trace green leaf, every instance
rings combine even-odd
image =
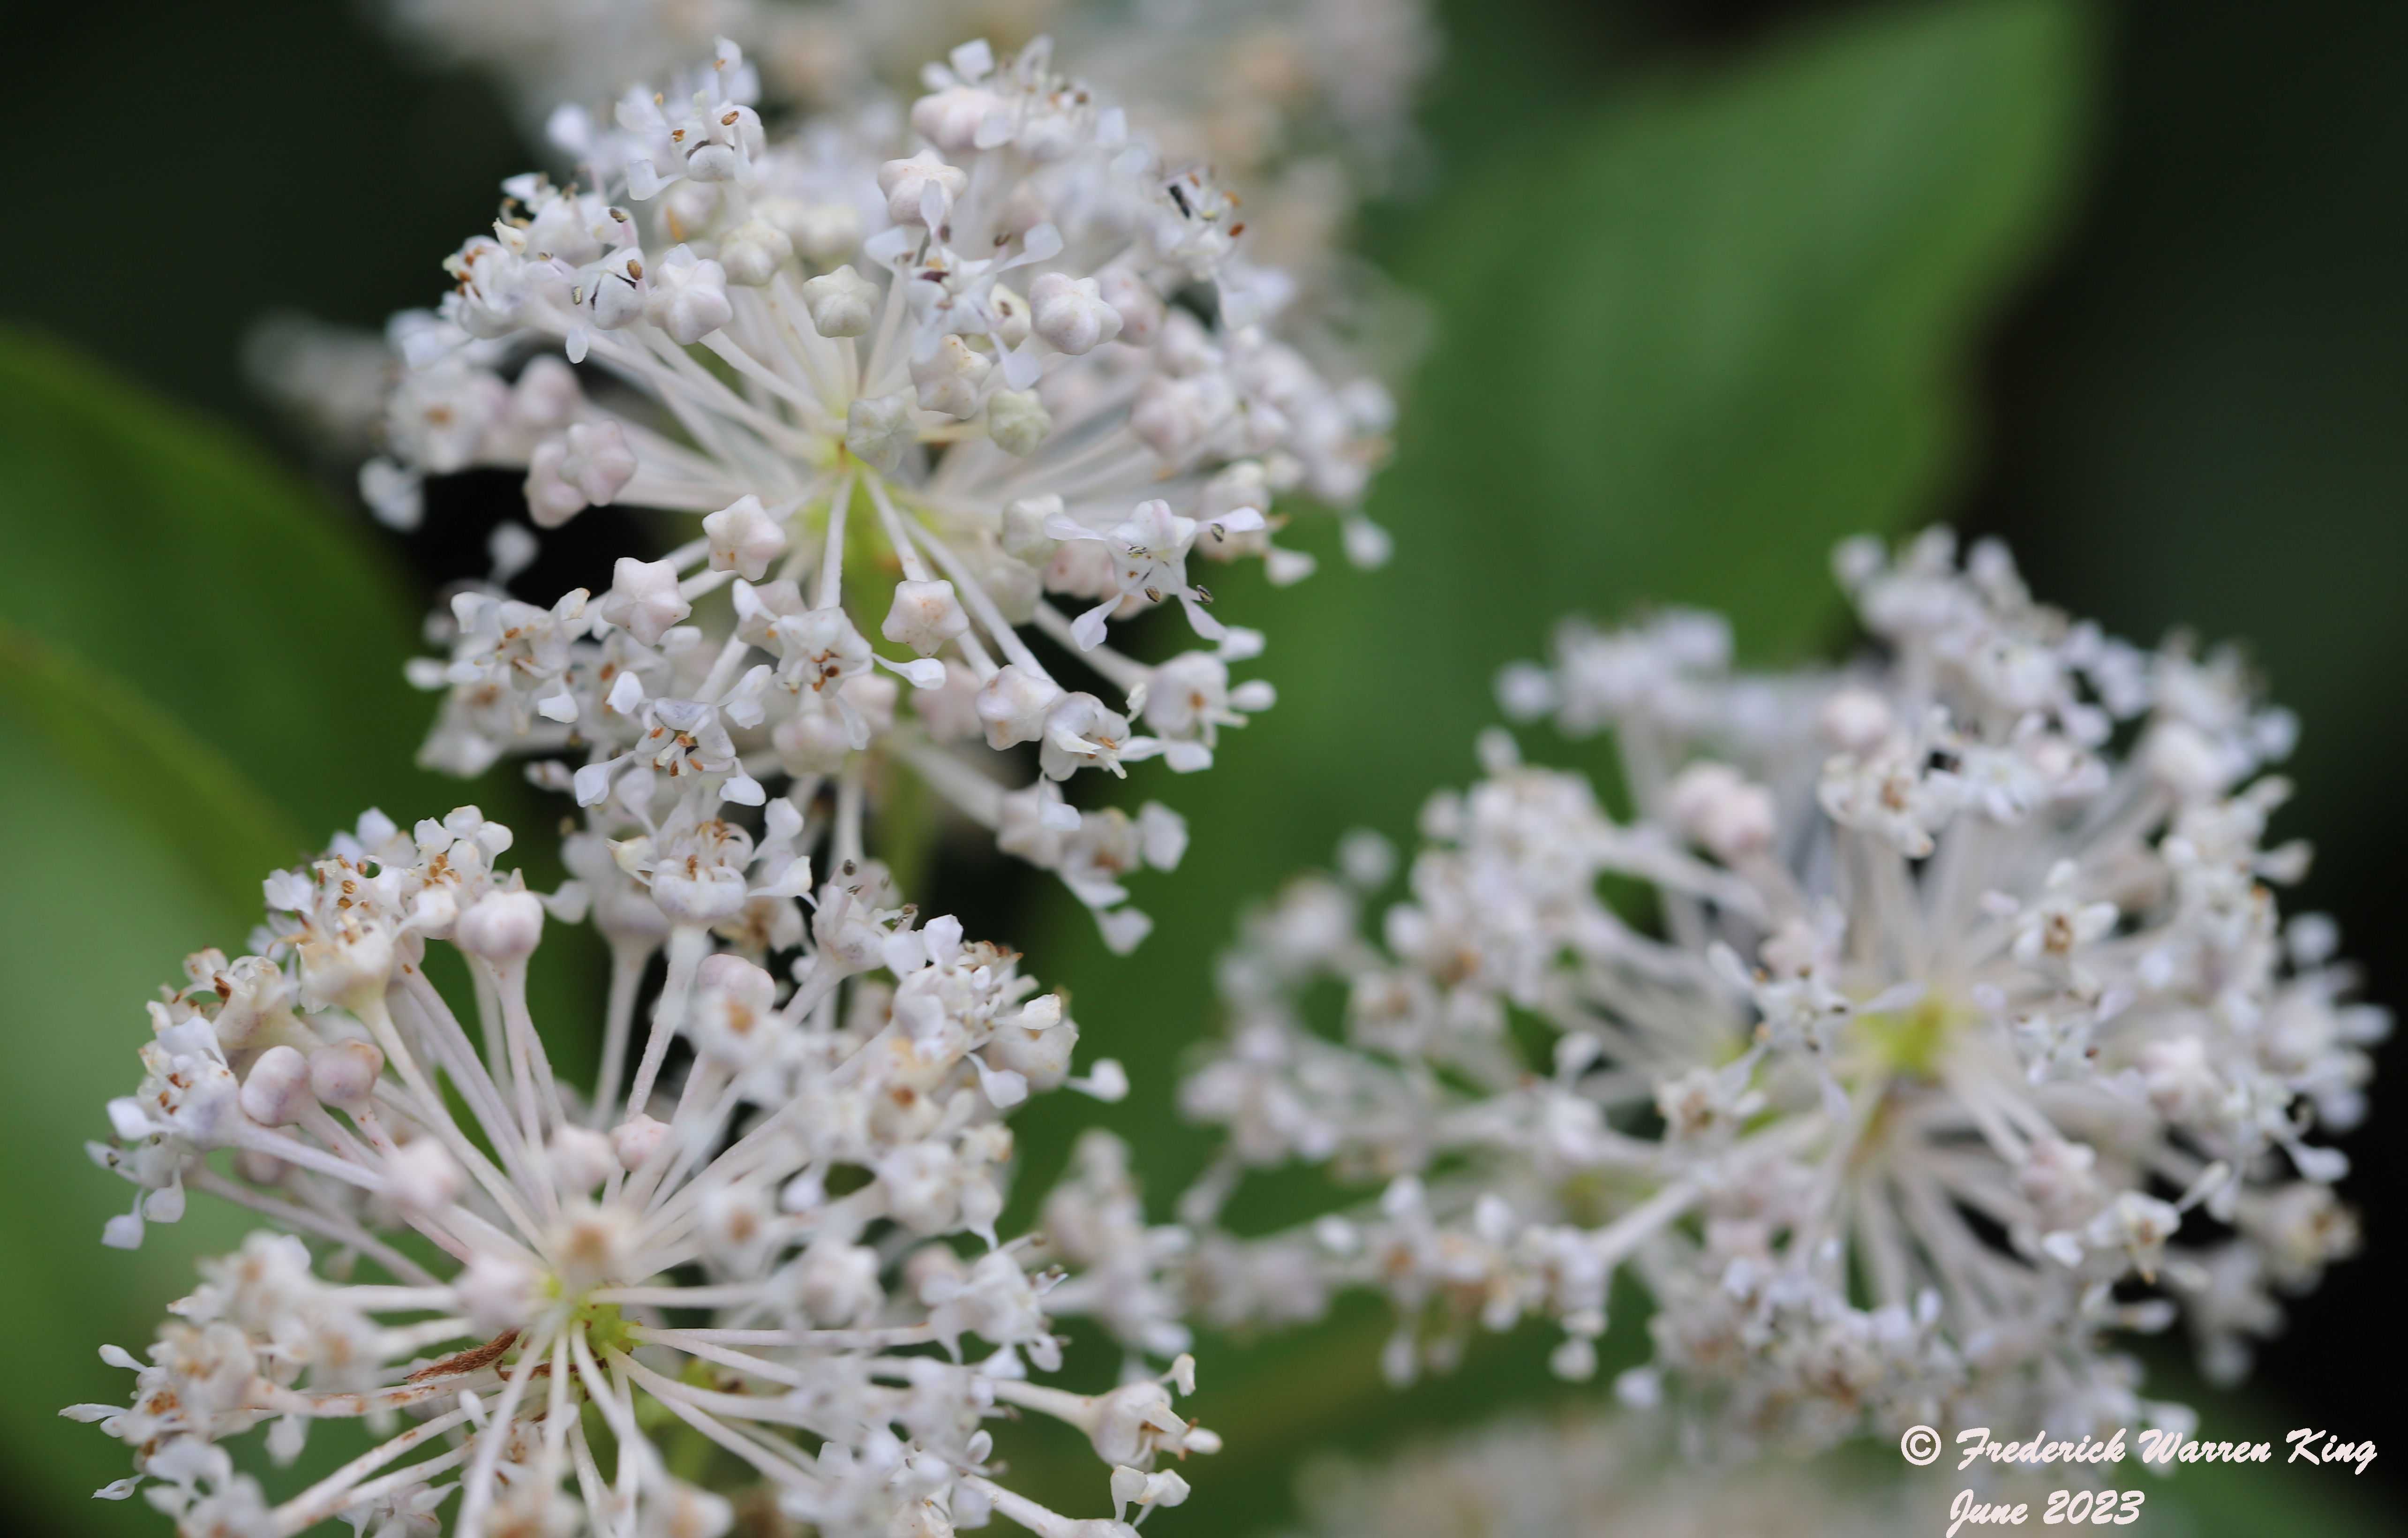
[[[406,823],[475,798],[527,833],[546,826],[523,786],[503,781],[465,787],[411,766],[434,702],[402,682],[413,629],[394,569],[334,507],[218,427],[182,416],[51,345],[0,328],[0,518],[10,559],[0,565],[0,841],[22,886],[0,935],[0,995],[9,999],[13,1089],[1,1120],[0,1306],[19,1358],[0,1388],[0,1471],[59,1528],[158,1532],[160,1519],[146,1504],[93,1505],[89,1491],[128,1472],[125,1452],[93,1429],[56,1419],[60,1404],[124,1398],[128,1377],[97,1362],[99,1342],[146,1346],[166,1301],[191,1288],[193,1256],[228,1248],[253,1222],[219,1202],[197,1199],[180,1225],[152,1225],[144,1249],[130,1255],[99,1246],[100,1224],[130,1202],[131,1188],[88,1163],[80,1144],[108,1131],[103,1104],[138,1082],[136,1050],[150,1035],[140,1006],[200,947],[238,948],[261,914],[260,878],[306,858],[372,803]],[[565,1072],[590,1072],[598,947],[586,931],[557,930],[536,960],[535,1009]],[[520,846],[540,880],[551,841],[536,836]]]
[[[406,822],[464,800],[460,788],[410,767],[432,704],[402,681],[399,665],[414,647],[409,607],[391,559],[372,553],[361,529],[292,476],[222,429],[179,413],[58,347],[0,326],[0,517],[10,556],[0,568],[0,620],[73,650],[119,677],[245,771],[314,843],[375,801]]]
[[[0,828],[22,889],[0,932],[0,985],[10,1003],[13,1085],[0,1129],[0,1230],[13,1263],[0,1269],[0,1315],[11,1320],[12,1370],[0,1391],[0,1459],[14,1488],[61,1529],[156,1533],[160,1518],[145,1504],[92,1502],[89,1491],[130,1471],[126,1450],[91,1427],[56,1418],[64,1402],[125,1398],[129,1376],[97,1361],[100,1342],[145,1347],[165,1301],[191,1288],[194,1256],[229,1247],[251,1223],[221,1204],[198,1200],[179,1225],[151,1225],[144,1248],[131,1254],[102,1248],[98,1228],[133,1192],[83,1157],[83,1140],[108,1133],[102,1105],[139,1078],[135,1051],[149,1035],[140,1006],[195,948],[238,944],[260,915],[260,878],[308,855],[372,800],[418,816],[466,798],[409,766],[429,707],[398,676],[411,639],[400,591],[330,506],[238,443],[159,404],[62,350],[13,330],[0,330],[0,518],[10,557],[0,565]]]
[[[200,889],[234,900],[251,877],[308,855],[309,841],[232,763],[120,678],[11,625],[0,623],[0,709],[33,748],[30,755],[41,770],[68,779],[80,796],[105,806],[111,823],[140,831]],[[256,883],[251,880],[251,901],[228,900],[223,922],[239,923],[257,912]]]
[[[1726,78],[1658,81],[1545,144],[1526,146],[1435,208],[1404,275],[1440,305],[1442,342],[1427,367],[1380,510],[1419,535],[1485,634],[1518,641],[1565,610],[1615,611],[1637,597],[1718,605],[1731,613],[1743,645],[1760,654],[1790,654],[1822,638],[1834,604],[1824,558],[1837,538],[1934,516],[1964,446],[1970,342],[2057,214],[2071,163],[2084,59],[2076,11],[2056,0],[1973,0],[1868,14],[1774,50]]]
[[[507,764],[472,784],[421,770],[414,758],[437,700],[406,684],[403,662],[421,647],[404,567],[371,529],[223,426],[170,407],[56,345],[0,323],[0,527],[11,558],[0,565],[0,621],[74,651],[218,751],[298,837],[287,837],[265,865],[225,872],[251,917],[241,927],[194,935],[192,945],[237,941],[255,919],[257,879],[322,848],[372,805],[406,825],[473,801],[521,835],[513,858],[548,887],[560,878],[555,841],[543,836],[561,808],[542,802]],[[529,987],[559,1068],[588,1076],[600,941],[588,929],[559,927],[535,960]]]
[[[1106,956],[1085,915],[1057,901],[1024,939],[1039,976],[1072,984],[1087,1052],[1124,1059],[1137,1089],[1102,1119],[1131,1138],[1158,1206],[1193,1176],[1211,1140],[1180,1124],[1170,1102],[1182,1050],[1212,1028],[1210,958],[1227,941],[1238,906],[1327,855],[1343,828],[1369,824],[1410,844],[1412,812],[1432,790],[1467,780],[1498,666],[1540,652],[1555,619],[1581,611],[1610,623],[1646,600],[1710,605],[1730,613],[1746,654],[1794,657],[1832,637],[1840,611],[1826,556],[1838,538],[1939,517],[1968,442],[1971,345],[2054,225],[2071,176],[2088,74],[2090,35],[2071,0],[1956,0],[1854,14],[1716,66],[1640,80],[1532,139],[1388,223],[1402,233],[1383,258],[1436,309],[1437,333],[1370,510],[1398,540],[1388,570],[1356,574],[1329,553],[1311,582],[1275,593],[1244,570],[1211,578],[1223,619],[1266,629],[1279,706],[1225,741],[1216,769],[1188,781],[1140,775],[1136,787],[1187,814],[1195,841],[1179,873],[1133,886],[1160,927],[1133,958]],[[1475,1373],[1402,1406],[1375,1379],[1376,1322],[1356,1319],[1357,1351],[1325,1354],[1308,1338],[1207,1345],[1204,1378],[1230,1387],[1210,1413],[1236,1431],[1302,1393],[1282,1364],[1312,1359],[1316,1419],[1333,1426],[1468,1414],[1522,1377]],[[1230,1449],[1197,1472],[1199,1502],[1159,1519],[1240,1529],[1283,1511],[1294,1461],[1312,1438],[1293,1432]],[[1040,1104],[1018,1120],[1030,1190],[1042,1190],[1085,1108]],[[1595,758],[1550,742],[1545,755],[1584,767]],[[1524,1342],[1501,1348],[1526,1366],[1540,1354]],[[1637,1321],[1624,1310],[1612,1353]]]
[[[104,1101],[130,1090],[140,1073],[134,1053],[147,1036],[138,1008],[187,953],[212,937],[238,936],[258,916],[258,877],[301,847],[288,822],[219,754],[113,675],[12,627],[0,627],[0,825],[20,889],[0,929],[0,984],[9,1002],[10,1098],[0,1126],[0,1228],[11,1261],[0,1269],[0,1316],[9,1320],[10,1370],[0,1391],[0,1473],[52,1531],[157,1532],[161,1518],[144,1503],[93,1503],[88,1492],[130,1472],[128,1450],[93,1427],[57,1418],[68,1401],[122,1401],[131,1391],[131,1375],[99,1363],[95,1348],[106,1340],[140,1352],[165,1301],[191,1288],[194,1256],[230,1247],[251,1225],[224,1205],[197,1200],[181,1224],[150,1226],[144,1248],[129,1254],[100,1246],[102,1221],[130,1205],[133,1189],[83,1157],[82,1141],[107,1135]]]

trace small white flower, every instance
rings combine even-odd
[[[1034,332],[1053,348],[1079,356],[1118,337],[1123,325],[1121,314],[1102,297],[1096,279],[1075,279],[1058,271],[1039,276],[1028,291]]]
[[[924,357],[914,357],[910,367],[919,409],[962,418],[973,415],[981,405],[981,388],[994,366],[984,354],[971,349],[959,335],[948,335],[939,338]]]
[[[691,345],[727,323],[734,314],[725,292],[726,273],[716,260],[695,257],[688,248],[679,244],[655,265],[650,275],[651,289],[644,301],[644,318],[668,334],[679,345]]]
[[[861,278],[849,264],[805,281],[803,291],[808,314],[819,335],[831,338],[860,337],[869,331],[882,295],[877,286]]]
[[[909,647],[926,657],[968,630],[970,622],[949,581],[905,581],[896,584],[893,603],[881,630],[885,639]]]
[[[927,211],[936,211],[939,223],[953,203],[968,187],[968,174],[945,162],[942,155],[931,148],[910,157],[887,161],[877,172],[877,186],[885,198],[888,217],[898,224],[925,223]]]
[[[1048,714],[1064,692],[1049,679],[1021,670],[1015,664],[1002,668],[978,690],[975,704],[976,714],[984,728],[989,745],[999,750],[1023,742],[1041,740]]]
[[[701,521],[705,535],[710,542],[711,570],[740,572],[749,582],[759,582],[766,577],[769,565],[787,550],[788,539],[782,525],[767,513],[757,496],[748,495]]]
[[[645,562],[633,557],[619,557],[615,564],[611,592],[599,604],[598,615],[604,622],[624,628],[646,645],[658,645],[667,630],[691,615],[693,606],[681,597],[676,568],[667,561]]]

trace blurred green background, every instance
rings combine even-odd
[[[2241,637],[2306,726],[2283,828],[2320,847],[2302,901],[2337,913],[2379,999],[2401,997],[2403,821],[2393,796],[2408,572],[2408,8],[2393,4],[1944,0],[1903,5],[1495,0],[1440,5],[1448,49],[1422,114],[1427,153],[1410,194],[1366,215],[1364,251],[1431,303],[1437,325],[1372,510],[1398,537],[1392,567],[1362,576],[1333,558],[1301,588],[1228,583],[1223,607],[1270,632],[1282,701],[1195,779],[1136,778],[1189,817],[1196,838],[1183,870],[1139,891],[1160,927],[1134,958],[1106,956],[1084,915],[1014,866],[950,859],[935,895],[1071,986],[1089,1042],[1130,1065],[1138,1093],[1101,1118],[1130,1138],[1161,1210],[1209,1147],[1168,1112],[1180,1056],[1214,1024],[1208,970],[1236,912],[1363,825],[1406,841],[1420,799],[1468,776],[1497,667],[1537,653],[1555,617],[1670,599],[1728,608],[1750,656],[1773,661],[1845,643],[1822,553],[1839,535],[1943,520],[2011,539],[2039,593],[2144,641],[2185,621],[2211,638]],[[140,0],[12,18],[43,184],[91,188],[32,239],[0,333],[0,826],[20,873],[0,938],[17,1067],[0,1084],[0,1297],[17,1358],[0,1390],[0,1453],[26,1516],[55,1531],[160,1531],[148,1509],[90,1503],[84,1492],[123,1472],[119,1449],[54,1407],[123,1392],[94,1344],[140,1345],[191,1261],[245,1226],[205,1206],[131,1257],[95,1243],[126,1188],[83,1160],[107,1097],[130,1087],[142,1001],[197,943],[237,944],[257,914],[256,881],[372,802],[409,817],[474,798],[531,828],[552,814],[512,785],[439,783],[406,767],[428,709],[398,678],[428,583],[482,560],[371,529],[240,382],[238,338],[273,308],[367,325],[437,291],[437,260],[480,223],[525,151],[480,83],[414,65],[348,5],[264,0],[232,13]],[[1158,1531],[1248,1533],[1284,1516],[1298,1459],[1322,1445],[1368,1450],[1529,1397],[1597,1396],[1548,1384],[1536,1331],[1484,1345],[1455,1378],[1395,1397],[1375,1381],[1376,1308],[1273,1342],[1207,1342],[1199,1413],[1231,1438]],[[2301,1305],[2243,1399],[2209,1399],[2211,1427],[2317,1426],[2399,1445],[2401,1347],[2388,1318],[2404,1155],[2382,1082],[2372,1123],[2347,1140],[2368,1248]],[[2144,1518],[2159,1532],[2396,1531],[2401,1471],[2380,1459],[2362,1480],[2273,1468],[2174,1479]],[[1023,1121],[1026,1191],[1042,1189],[1091,1107],[1038,1105]],[[1014,1453],[1090,1510],[1094,1471],[1038,1440]],[[577,954],[556,943],[553,1020],[575,1019]],[[1641,1354],[1641,1311],[1623,1301],[1607,1371]],[[2184,1387],[2179,1352],[2152,1353],[2153,1384]],[[1540,730],[1525,748],[1561,763],[1589,760]]]

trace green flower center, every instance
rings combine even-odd
[[[1867,1013],[1857,1017],[1858,1038],[1870,1051],[1879,1071],[1891,1078],[1936,1079],[1935,1062],[1955,1028],[1969,1016],[1935,989],[1905,1010]]]

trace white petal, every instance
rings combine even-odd
[[[1081,825],[1081,815],[1076,809],[1057,800],[1049,799],[1039,804],[1039,820],[1041,826],[1054,831],[1076,832]]]
[[[727,778],[721,787],[721,796],[724,800],[748,806],[761,806],[767,799],[766,792],[762,784],[739,771]]]

